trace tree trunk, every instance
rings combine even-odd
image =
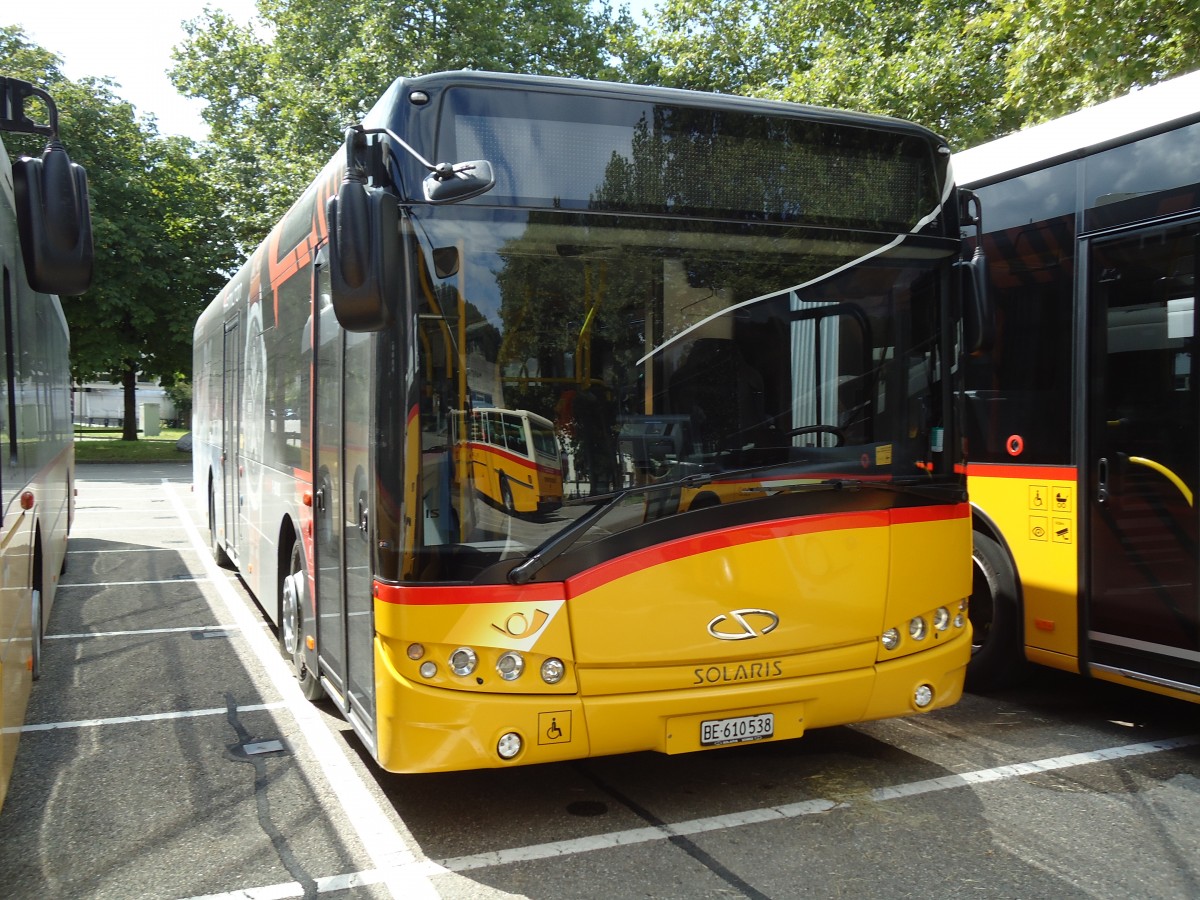
[[[137,371],[130,365],[124,372],[122,378],[124,401],[124,416],[122,440],[131,441],[138,441],[138,425],[136,387]]]

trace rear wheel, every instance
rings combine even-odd
[[[36,588],[31,592],[32,600],[31,614],[32,618],[31,648],[32,652],[31,665],[32,679],[36,681],[40,678],[41,670],[43,627],[43,615],[41,595],[41,590]]]
[[[226,568],[232,567],[232,561],[218,538],[216,524],[216,515],[215,494],[210,484],[208,503],[208,517],[210,544],[210,551],[216,563],[220,566]]]
[[[973,586],[969,609],[973,632],[972,656],[967,670],[967,687],[976,691],[994,690],[1014,684],[1026,673],[1027,667],[1023,654],[1023,626],[1015,572],[1005,550],[991,538],[976,531],[974,535],[973,564]]]
[[[305,623],[308,612],[308,578],[301,544],[297,541],[292,544],[287,571],[281,580],[279,640],[282,656],[291,663],[305,699],[316,700],[323,696],[323,690],[315,673],[308,668],[305,650]]]

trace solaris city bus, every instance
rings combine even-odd
[[[279,631],[281,647],[309,696],[329,695],[386,770],[412,772],[523,764],[643,750],[677,753],[749,741],[797,738],[808,729],[941,708],[959,699],[969,652],[970,528],[954,399],[961,390],[960,294],[982,262],[962,259],[960,208],[945,143],[922,128],[895,120],[695,92],[490,73],[456,72],[397,80],[195,325],[194,481],[217,557],[234,563]],[[473,463],[463,416],[522,409],[554,427],[562,505],[533,515],[497,502]]]
[[[1195,371],[1197,258],[1200,238],[1200,72],[1157,85],[958,154],[953,163],[959,182],[976,190],[986,211],[984,234],[996,320],[994,352],[972,361],[967,376],[968,479],[975,520],[975,587],[971,604],[977,649],[968,682],[985,688],[1012,680],[1028,661],[1195,701],[1200,699],[1200,604],[1195,493],[1200,485],[1200,398]]]
[[[56,294],[79,294],[91,281],[92,245],[85,172],[70,160],[58,138],[57,110],[51,96],[27,82],[0,77],[0,131],[39,135],[48,141],[40,158],[18,157],[13,163],[0,141],[0,277],[3,281],[0,314],[0,447],[4,462],[0,467],[0,804],[6,796],[33,680],[39,676],[41,642],[63,566],[74,507],[74,457],[68,327]]]

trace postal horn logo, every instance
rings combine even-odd
[[[761,609],[741,609],[719,615],[709,622],[707,628],[708,633],[717,639],[730,641],[747,640],[766,635],[775,630],[779,624],[779,616],[772,611]]]

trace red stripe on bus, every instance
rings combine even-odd
[[[968,477],[981,477],[1010,478],[1028,480],[1077,480],[1078,476],[1076,466],[1045,466],[977,463],[967,465],[966,470]]]
[[[383,602],[401,605],[443,605],[555,601],[564,599],[564,588],[561,582],[520,585],[497,584],[493,585],[429,586],[393,585],[377,582],[374,589],[376,598]]]
[[[564,583],[557,582],[526,585],[411,586],[375,583],[375,597],[383,602],[405,605],[433,605],[549,601],[577,596],[650,566],[660,565],[703,553],[761,541],[836,530],[882,527],[890,525],[965,519],[971,514],[968,503],[950,506],[915,507],[847,513],[835,513],[757,523],[683,538],[622,556],[572,577]]]

